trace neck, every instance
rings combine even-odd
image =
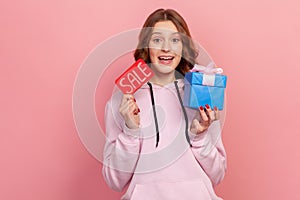
[[[163,86],[173,82],[175,81],[175,73],[173,72],[167,75],[165,74],[162,75],[156,74],[150,79],[151,82],[156,84],[157,85]]]

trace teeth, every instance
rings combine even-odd
[[[159,59],[164,60],[170,60],[174,58],[171,56],[166,57],[164,56],[160,56]]]

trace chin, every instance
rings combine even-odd
[[[168,65],[160,64],[160,63],[158,64],[154,64],[154,68],[155,67],[157,72],[164,73],[170,73],[174,71],[176,67]]]

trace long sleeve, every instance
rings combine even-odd
[[[191,148],[195,157],[208,176],[212,182],[214,186],[223,180],[227,166],[226,159],[226,153],[222,142],[220,122],[215,120],[210,126],[207,131],[198,135],[192,137],[192,146]]]
[[[124,122],[121,118],[112,104],[112,100],[107,103],[105,111],[106,140],[106,143],[104,149],[104,155],[103,166],[102,171],[104,179],[109,186],[113,189],[117,191],[122,191],[127,184],[131,179],[139,157],[140,147],[140,138],[139,140],[140,129],[130,130],[132,129],[127,128]]]

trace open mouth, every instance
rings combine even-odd
[[[157,58],[161,61],[171,61],[175,58],[172,56],[160,56]]]
[[[163,65],[171,65],[174,58],[174,56],[159,56],[158,59],[159,59],[159,63]]]

